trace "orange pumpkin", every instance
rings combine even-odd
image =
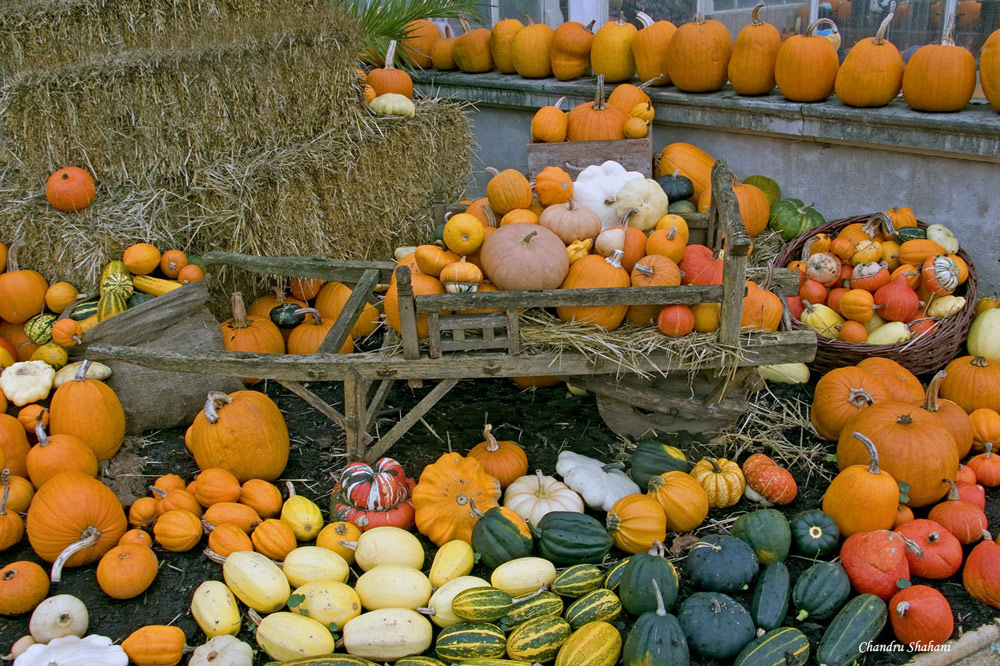
[[[18,615],[26,613],[32,610],[47,597],[49,589],[49,582],[48,575],[38,564],[28,561],[14,561],[0,569],[0,615]]]
[[[51,332],[53,342],[63,347],[68,348],[73,347],[82,342],[83,329],[80,323],[70,318],[64,318],[56,321],[53,325]]]
[[[972,424],[973,432],[973,449],[978,452],[985,451],[985,443],[1000,443],[1000,413],[992,409],[986,408],[979,408],[969,413],[969,418]]]
[[[19,244],[13,242],[8,249],[6,267],[6,271],[0,274],[0,318],[11,325],[22,324],[32,317],[42,312],[45,306],[45,294],[48,288],[48,284],[43,276],[36,271],[19,269],[17,259]],[[21,359],[22,350],[20,343],[28,340],[21,331],[23,339],[13,340],[8,339],[18,350],[19,360],[27,360],[27,358]]]
[[[606,527],[613,538],[616,546],[623,551],[634,554],[648,552],[655,542],[661,542],[665,539],[667,522],[664,510],[656,499],[642,494],[631,494],[623,497],[613,504],[606,517]]]
[[[716,160],[705,151],[692,144],[683,142],[677,142],[666,145],[660,152],[658,166],[656,172],[657,177],[671,174],[684,176],[692,181],[694,192],[691,201],[698,201],[704,191],[711,189],[711,171]]]
[[[604,93],[604,75],[598,75],[594,101],[580,104],[574,107],[567,115],[567,140],[572,141],[587,141],[624,139],[624,126],[629,117],[627,112],[618,107],[606,103]]]
[[[323,527],[316,539],[316,546],[330,550],[342,556],[349,565],[354,563],[355,553],[354,549],[344,545],[340,542],[352,543],[357,541],[361,534],[361,529],[353,523],[349,522],[340,521],[330,523]]]
[[[0,473],[0,513],[0,552],[8,549],[20,542],[24,533],[24,523],[16,509],[10,504],[11,475],[8,469],[3,469]]]
[[[502,216],[511,210],[518,208],[528,208],[532,201],[532,192],[530,183],[522,173],[514,169],[507,169],[495,173],[487,184],[487,196],[490,207],[496,214]]]
[[[85,171],[77,167],[64,167],[51,174],[46,183],[45,192],[47,201],[55,208],[62,211],[73,212],[81,210],[89,206],[96,196],[96,189],[93,177]]]
[[[129,509],[128,516],[129,525],[134,528],[146,528],[150,527],[159,515],[157,509],[158,501],[151,497],[143,497],[137,499]]]
[[[240,483],[236,477],[228,470],[216,467],[203,470],[197,477],[197,484],[193,494],[199,503],[206,508],[221,502],[235,502],[240,498],[242,491]]]
[[[118,452],[124,439],[125,429],[125,415],[120,401],[112,389],[102,382],[87,378],[87,371],[91,362],[84,360],[73,379],[60,386],[53,394],[50,405],[50,432],[54,435],[72,435],[85,442],[94,452],[98,460],[108,460]]]
[[[926,396],[925,390],[917,377],[905,367],[890,359],[879,357],[869,357],[858,363],[857,367],[879,377],[890,391],[891,400],[920,406],[924,403]]]
[[[293,329],[287,340],[287,350],[289,354],[316,354],[335,323],[335,320],[324,320],[314,308],[304,308],[295,311],[307,315],[304,321]],[[354,349],[353,339],[348,335],[338,353],[347,354],[352,353]]]
[[[657,326],[661,333],[669,337],[683,337],[694,330],[695,323],[694,316],[689,306],[681,304],[669,305],[663,308],[657,317]]]
[[[135,275],[148,275],[157,269],[160,265],[161,253],[154,245],[147,243],[137,243],[126,248],[123,254],[123,260],[129,272]]]
[[[515,18],[508,18],[499,21],[495,24],[490,32],[490,51],[493,62],[497,70],[504,74],[511,74],[516,73],[513,60],[513,43],[516,36],[524,27],[523,23]]]
[[[560,107],[566,97],[561,97],[553,104],[542,107],[533,115],[531,123],[531,137],[533,142],[558,143],[566,140],[567,130],[567,114]]]
[[[251,540],[256,551],[272,559],[282,560],[298,545],[294,532],[287,524],[278,519],[269,519],[262,522],[253,529]]]
[[[185,634],[179,627],[163,625],[147,625],[133,632],[122,642],[121,647],[136,666],[176,666],[182,660],[186,639]]]
[[[126,544],[115,546],[102,557],[97,567],[96,576],[98,584],[107,595],[115,599],[131,599],[143,593],[152,583],[157,573],[158,561],[152,550],[148,546]]]
[[[671,83],[667,69],[666,52],[670,42],[677,28],[671,21],[662,20],[654,22],[644,11],[636,14],[645,27],[638,31],[633,39],[631,47],[639,80],[654,86],[667,86]]]
[[[280,512],[283,504],[281,492],[274,484],[260,479],[250,479],[242,484],[238,502],[246,505],[253,509],[261,517],[266,519],[277,516]]]
[[[680,235],[676,226],[672,226],[668,229],[664,228],[653,231],[648,238],[646,242],[645,250],[648,255],[661,255],[670,259],[674,262],[679,262],[683,259],[686,246],[686,238]]]
[[[844,536],[881,529],[890,529],[896,519],[899,494],[897,480],[880,466],[879,452],[870,438],[852,431],[849,436],[861,443],[866,457],[860,463],[841,465],[839,474],[834,478],[823,497],[822,510],[833,518],[839,530]]]
[[[629,80],[636,74],[636,65],[632,50],[632,44],[638,31],[635,25],[625,20],[623,12],[619,12],[617,19],[610,20],[598,30],[591,44],[590,62],[594,75],[610,83],[615,83]]]
[[[599,255],[589,255],[572,264],[561,289],[581,289],[606,287],[630,287],[629,273],[621,265],[622,251],[616,249],[611,256],[606,258]],[[616,329],[625,318],[628,306],[561,306],[556,309],[557,316],[564,321],[583,321],[610,331]]]
[[[166,278],[171,279],[176,279],[183,268],[190,263],[186,254],[179,250],[168,250],[161,255],[160,264],[160,269]]]
[[[75,287],[67,281],[52,283],[45,292],[44,300],[47,308],[53,312],[60,313],[76,301],[79,296]]]
[[[686,23],[677,28],[667,47],[665,55],[667,69],[671,82],[680,90],[687,92],[709,92],[718,90],[727,82],[729,61],[733,51],[733,42],[732,35],[723,23],[713,19],[706,20],[700,12],[693,22]]]
[[[741,315],[741,327],[767,331],[777,331],[780,323],[783,309],[780,298],[771,292],[761,288],[755,283],[749,280],[745,282],[748,294],[744,297]]]
[[[442,37],[441,32],[437,25],[426,19],[417,19],[407,24],[406,33],[402,41],[401,54],[405,63],[417,68],[426,69],[432,66],[432,54],[434,45]]]
[[[500,482],[487,473],[476,458],[461,456],[455,453],[446,453],[424,469],[411,495],[415,512],[415,522],[419,531],[439,546],[456,539],[470,541],[473,527],[478,520],[477,511],[483,513],[497,505],[501,495]]]
[[[528,16],[529,24],[515,33],[511,45],[511,52],[514,69],[522,78],[533,79],[550,77],[552,73],[550,57],[554,32],[552,28],[544,23],[534,24]]]
[[[153,528],[155,541],[166,550],[173,552],[185,552],[194,548],[201,539],[203,529],[200,518],[196,515],[186,510],[169,510],[159,517]]]
[[[461,71],[469,73],[479,73],[492,71],[494,65],[490,50],[491,31],[484,28],[469,30],[463,18],[462,23],[465,32],[456,39],[453,49],[453,56],[455,63]]]
[[[559,167],[549,166],[537,174],[535,182],[535,189],[539,202],[544,206],[550,206],[556,204],[565,203],[573,196],[573,181],[567,172]]]
[[[987,99],[994,110],[1000,111],[1000,30],[993,32],[983,44],[980,55],[980,76],[982,88]]]
[[[38,444],[29,451],[26,459],[27,473],[33,485],[38,488],[56,475],[66,471],[74,470],[96,478],[98,471],[98,462],[91,448],[81,440],[71,435],[47,435],[43,426],[40,422],[35,428]]]
[[[491,432],[492,426],[488,424],[484,428],[483,433],[484,441],[470,449],[468,456],[478,460],[485,471],[499,481],[501,489],[505,488],[521,476],[527,475],[528,463],[526,455],[523,449],[513,441],[498,441]]]
[[[445,294],[444,285],[435,277],[418,272],[411,274],[410,280],[413,294],[418,295]],[[385,295],[384,306],[386,319],[390,326],[398,333],[402,333],[398,296],[398,286],[394,281],[390,286]],[[426,338],[429,334],[426,314],[422,314],[417,317],[417,334],[419,338]]]
[[[556,28],[552,38],[551,57],[552,74],[560,81],[573,80],[583,75],[590,66],[590,53],[594,36],[592,32],[593,20],[587,27],[573,20],[562,24]]]
[[[630,278],[632,286],[638,287],[651,286],[676,286],[680,284],[680,271],[676,264],[668,257],[654,254],[642,258],[633,268]],[[649,324],[656,318],[661,307],[655,304],[648,305],[630,305],[625,318],[631,323],[641,325]]]
[[[976,65],[974,55],[964,47],[955,45],[954,30],[955,16],[950,15],[940,44],[928,44],[919,48],[908,61],[902,77],[902,92],[904,100],[910,108],[918,111],[941,112],[957,112],[969,103],[976,88]]]
[[[250,536],[238,526],[231,524],[214,525],[209,533],[208,542],[209,549],[221,556],[228,557],[232,552],[249,551],[255,550]]]
[[[778,51],[781,45],[780,34],[774,26],[760,20],[758,13],[765,5],[759,4],[753,8],[751,15],[751,23],[743,28],[738,35],[728,65],[728,76],[734,91],[742,95],[763,95],[774,89],[775,85],[774,69]]]
[[[440,39],[436,40],[432,46],[430,52],[432,63],[434,68],[441,71],[448,71],[456,69],[456,65],[454,59],[454,46],[456,38],[452,37],[450,26],[446,25],[444,36]],[[374,91],[372,93],[374,97]]]
[[[1000,404],[1000,362],[982,357],[964,356],[951,361],[945,368],[947,375],[941,385],[940,396],[958,404],[968,413],[980,408],[996,409]]]
[[[396,40],[390,40],[385,56],[384,67],[373,69],[368,75],[366,82],[374,89],[376,96],[391,93],[400,94],[412,100],[413,94],[413,81],[407,72],[395,68],[394,61],[397,44]]]
[[[247,315],[241,292],[234,292],[232,296],[232,317],[221,324],[223,343],[227,350],[234,351],[276,354],[285,353],[285,341],[279,329],[269,318]]]
[[[827,23],[837,27],[828,19],[819,19],[808,27],[804,35],[796,35],[785,41],[779,49],[775,64],[775,79],[780,92],[789,100],[799,102],[814,102],[824,100],[833,93],[839,64],[837,49],[829,39],[822,35],[814,35],[814,31],[820,24]]]
[[[856,367],[850,366],[835,369],[825,374],[817,383],[810,413],[811,423],[822,438],[829,440],[837,440],[848,421],[858,413],[873,404],[891,400],[891,394],[888,388],[880,378]]]

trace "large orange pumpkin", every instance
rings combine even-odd
[[[650,82],[654,86],[667,86],[671,83],[667,69],[666,52],[670,42],[677,28],[671,21],[662,20],[654,22],[645,12],[638,12],[638,18],[645,25],[635,36],[632,42],[632,51],[639,79],[643,82]]]
[[[424,19],[418,19],[408,23],[406,33],[402,41],[401,55],[407,64],[423,69],[431,68],[432,62],[432,52],[434,44],[442,37],[440,29],[431,21]]]
[[[794,35],[783,43],[778,52],[775,64],[775,79],[780,92],[789,100],[799,102],[815,102],[824,100],[833,93],[839,64],[837,49],[827,37],[813,34],[815,29],[822,23],[833,23],[828,19],[819,19],[808,27],[804,35]]]
[[[894,14],[890,13],[882,22],[875,36],[871,38],[862,39],[853,46],[837,72],[835,83],[835,91],[838,98],[845,104],[856,107],[879,107],[887,105],[900,93],[904,68],[902,56],[897,47],[885,38],[886,32]]]
[[[636,65],[632,50],[632,43],[638,31],[635,25],[625,20],[624,13],[620,12],[618,18],[608,22],[598,30],[591,44],[590,63],[595,76],[602,76],[609,84],[630,80],[636,74]]]
[[[698,201],[704,191],[711,189],[711,171],[716,159],[693,144],[682,142],[675,142],[664,147],[659,154],[659,161],[656,173],[657,177],[671,174],[684,176],[692,181],[694,191],[691,201]]]
[[[552,74],[560,81],[573,80],[583,75],[590,66],[590,53],[594,35],[591,30],[594,24],[593,20],[587,27],[573,20],[562,24],[556,28],[552,38],[551,57]]]
[[[614,140],[624,138],[624,126],[628,118],[628,113],[617,106],[606,103],[604,93],[604,80],[603,75],[598,75],[594,101],[579,104],[567,113],[567,139],[571,141]]]
[[[618,548],[629,553],[647,553],[655,542],[665,540],[667,522],[663,507],[652,497],[640,494],[631,494],[621,498],[610,509],[606,518],[606,526]]]
[[[578,289],[624,287],[630,286],[630,276],[621,265],[622,250],[615,250],[611,256],[589,255],[572,264],[561,289]],[[627,312],[628,306],[564,306],[556,308],[557,316],[565,321],[577,321],[586,322],[607,330],[613,330],[621,324]]]
[[[397,44],[396,40],[390,40],[383,67],[374,69],[368,74],[367,82],[374,90],[376,96],[391,93],[399,94],[412,99],[413,93],[413,83],[411,77],[406,71],[395,68],[394,63],[395,52]]]
[[[1000,412],[1000,362],[982,357],[964,356],[951,361],[945,368],[947,376],[941,384],[940,391],[941,397],[955,402],[968,413],[980,408],[989,408]]]
[[[973,426],[969,415],[958,405],[951,401],[938,397],[941,384],[946,376],[946,372],[942,370],[936,374],[927,387],[925,401],[921,407],[926,410],[937,415],[939,419],[952,433],[955,438],[960,459],[965,457],[972,448],[974,437]]]
[[[446,453],[433,463],[425,467],[411,495],[415,512],[415,522],[418,530],[439,546],[456,539],[470,542],[473,528],[478,520],[478,515],[497,505],[501,495],[500,482],[487,473],[476,458],[461,456],[455,453]]]
[[[980,76],[982,88],[987,99],[994,110],[1000,111],[1000,29],[992,33],[982,46],[980,57]]]
[[[500,73],[509,74],[516,73],[513,60],[513,43],[516,36],[524,27],[523,23],[514,17],[497,21],[490,32],[490,52],[496,68]]]
[[[698,14],[693,22],[683,24],[675,32],[666,50],[665,58],[671,82],[680,90],[687,92],[708,92],[719,90],[728,79],[728,64],[733,51],[733,42],[732,35],[723,23],[713,19],[706,20],[702,14]]]
[[[424,295],[445,294],[444,285],[435,277],[418,272],[411,272],[410,280],[414,296]],[[385,295],[384,307],[387,323],[398,333],[402,334],[401,321],[399,307],[398,286],[394,279]],[[426,313],[417,316],[417,334],[419,338],[427,338],[429,333]]]
[[[50,404],[50,432],[54,435],[72,435],[80,439],[92,449],[99,460],[108,460],[117,453],[123,441],[125,432],[125,415],[121,403],[113,390],[101,381],[87,378],[87,373],[90,363],[84,360],[73,379],[56,389]]]
[[[976,87],[976,67],[975,58],[969,50],[954,43],[954,14],[949,19],[941,44],[928,44],[921,47],[910,57],[903,74],[902,91],[904,100],[913,110],[933,112],[955,112],[961,110],[971,99]]]
[[[17,256],[19,244],[10,244],[7,255],[6,271],[0,274],[0,319],[11,324],[22,324],[32,317],[42,312],[45,307],[45,294],[48,288],[48,284],[43,276],[36,271],[18,269]]]
[[[752,9],[751,23],[743,28],[738,35],[728,65],[728,77],[734,90],[741,95],[761,95],[769,92],[775,88],[775,63],[782,39],[776,27],[760,20],[758,13],[765,5],[759,4]]]
[[[285,341],[276,325],[268,318],[247,315],[241,292],[234,292],[232,296],[232,317],[220,324],[225,348],[230,351],[236,351],[277,354],[285,353]]]
[[[886,385],[890,392],[892,401],[903,402],[918,406],[924,403],[926,396],[925,390],[918,378],[906,368],[897,362],[887,358],[877,357],[870,357],[858,363],[857,367],[872,374],[877,375]]]
[[[826,440],[837,440],[848,421],[858,413],[873,404],[891,400],[891,393],[880,378],[856,367],[849,366],[832,370],[823,376],[817,384],[810,413],[811,422],[819,435]]]
[[[516,33],[512,41],[512,58],[515,71],[523,78],[547,78],[552,74],[550,57],[554,30],[544,23],[533,24],[529,20],[529,25]]]

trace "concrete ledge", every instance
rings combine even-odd
[[[715,93],[688,94],[669,87],[648,89],[655,106],[657,124],[696,128],[710,127],[728,131],[771,135],[786,138],[834,144],[861,145],[1000,164],[1000,114],[984,103],[971,104],[959,113],[931,114],[911,111],[900,98],[881,109],[859,109],[848,107],[837,100],[811,104],[789,102],[776,91],[761,97],[742,97],[728,88]],[[529,80],[496,72],[477,75],[429,70],[412,74],[418,89],[425,94],[446,96],[473,102],[482,107],[498,107],[512,109],[537,109],[565,95],[571,105],[593,98],[594,78],[563,82],[553,79]]]

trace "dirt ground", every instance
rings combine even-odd
[[[464,452],[481,440],[482,425],[492,423],[496,437],[518,441],[528,452],[530,466],[552,475],[558,452],[564,448],[610,460],[624,451],[621,440],[602,423],[593,398],[570,395],[563,386],[524,392],[507,379],[463,382],[390,451],[411,475],[419,475],[420,469],[448,450]],[[192,646],[205,641],[187,609],[192,592],[204,579],[221,579],[220,566],[208,561],[198,548],[187,553],[168,553],[156,546],[161,568],[154,584],[139,598],[119,602],[106,597],[95,584],[95,565],[64,571],[63,581],[50,592],[75,594],[87,604],[90,614],[90,632],[105,635],[117,642],[144,624],[175,624],[184,630]],[[342,431],[274,382],[263,387],[284,412],[292,439],[292,454],[283,478],[294,480],[298,492],[313,499],[326,511],[334,473],[344,464]],[[190,480],[197,469],[183,442],[182,428],[151,434],[111,471],[123,480],[142,486],[161,474],[175,472]],[[996,611],[974,601],[963,591],[960,575],[944,581],[912,581],[932,585],[943,592],[956,612],[955,637],[994,619]],[[389,397],[379,425],[384,432],[431,388],[411,389],[399,384]],[[807,484],[804,470],[792,468],[801,488],[796,501],[781,510],[788,516],[818,506],[826,483],[815,478]],[[0,618],[0,647],[5,653],[12,642],[27,631],[28,615],[12,618]],[[868,666],[903,663],[913,656],[907,651],[871,654],[860,662]],[[701,440],[686,436],[670,437],[694,459],[709,452]],[[37,560],[26,541],[0,556],[0,564],[22,559]],[[340,403],[339,389],[330,384],[314,384],[309,387],[334,404]],[[825,624],[806,622],[799,624],[814,646],[818,645]],[[991,525],[1000,524],[996,490],[988,490],[988,513]],[[745,499],[730,510],[713,512],[711,518],[722,519],[754,508]],[[792,554],[786,562],[794,577],[812,562]],[[781,387],[775,391],[801,398],[808,395],[809,387]],[[245,628],[239,636],[256,647],[251,631]],[[684,582],[683,560],[681,562],[682,598],[692,591]],[[692,657],[692,665],[707,666],[716,662]],[[428,567],[435,549],[425,540]],[[617,623],[624,633],[629,629],[629,619]],[[749,606],[750,592],[736,597]],[[893,640],[888,627],[879,640]],[[269,660],[260,652],[255,663],[263,664]],[[835,473],[835,464],[826,460],[827,467]],[[816,443],[807,434],[805,442]]]

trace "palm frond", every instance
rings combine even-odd
[[[383,59],[390,41],[403,39],[411,29],[410,22],[419,19],[440,19],[453,18],[479,22],[481,18],[478,11],[479,0],[332,0],[359,21],[365,36],[365,49],[368,54],[376,54],[379,60]]]

